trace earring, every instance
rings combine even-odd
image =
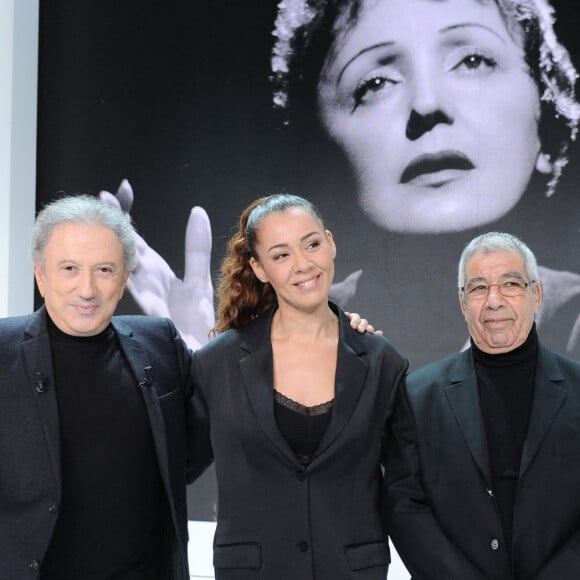
[[[553,165],[552,164],[550,155],[545,153],[539,153],[536,162],[536,170],[540,173],[544,174],[548,174],[552,173],[553,169]]]

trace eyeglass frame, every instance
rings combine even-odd
[[[500,295],[507,298],[513,298],[519,296],[523,296],[526,290],[538,281],[535,279],[525,282],[524,282],[522,278],[521,283],[523,286],[523,290],[521,294],[515,294],[511,296],[503,293],[501,289],[501,284],[505,284],[509,282],[513,282],[513,280],[505,280],[505,281],[493,284],[481,284],[487,286],[487,292],[485,296],[477,297],[474,299],[484,299],[488,298],[491,290],[491,286],[496,286]],[[473,299],[470,294],[471,293],[466,292],[466,286],[462,286],[460,289],[464,296],[468,299]]]

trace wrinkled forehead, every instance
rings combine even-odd
[[[352,0],[341,3],[339,11],[335,18],[319,77],[319,81],[324,81],[332,71],[333,67],[343,63],[354,47],[368,43],[387,42],[401,38],[407,39],[411,47],[414,43],[418,48],[425,42],[418,30],[433,26],[435,30],[443,29],[449,30],[466,22],[479,22],[483,17],[481,10],[485,10],[487,27],[501,27],[500,35],[512,38],[514,44],[520,50],[525,49],[525,36],[523,27],[516,17],[519,12],[514,8],[508,11],[507,6],[515,6],[515,2],[499,2],[495,0]],[[434,18],[434,7],[438,18]]]
[[[480,278],[485,279],[490,272],[498,276],[527,275],[524,256],[516,251],[504,249],[491,250],[493,251],[482,250],[471,255],[466,262],[465,269],[466,278],[470,279],[475,278]]]

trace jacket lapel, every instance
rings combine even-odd
[[[553,354],[545,349],[540,344],[532,405],[528,424],[528,428],[520,465],[520,479],[529,467],[541,444],[544,439],[549,428],[567,396],[566,390],[556,384],[564,380]]]
[[[46,313],[44,305],[32,315],[31,320],[24,334],[25,338],[22,343],[22,349],[34,400],[42,427],[50,458],[59,487],[61,486],[61,473],[60,440],[57,398],[52,366],[51,349],[46,322]]]
[[[272,319],[275,309],[271,309],[240,330],[242,338],[241,344],[242,356],[239,362],[240,371],[246,394],[253,412],[262,429],[277,449],[294,465],[299,466],[299,462],[286,440],[279,431],[274,417],[273,362],[273,354],[270,339],[270,332]]]
[[[112,323],[115,330],[122,350],[136,379],[136,384],[143,395],[150,424],[160,471],[167,493],[168,498],[172,499],[167,450],[166,432],[164,424],[164,419],[157,399],[155,395],[156,390],[155,377],[152,373],[149,357],[144,351],[139,340],[133,336],[133,330],[118,319],[113,318]]]
[[[478,387],[471,349],[469,349],[459,355],[455,368],[452,374],[451,382],[445,389],[449,401],[469,449],[489,488],[491,479],[485,427],[480,404]]]
[[[240,359],[240,370],[246,393],[252,409],[262,429],[281,453],[295,465],[300,465],[293,451],[279,430],[274,417],[273,372],[273,358],[270,335],[272,317],[275,310],[273,309],[242,329],[241,349],[249,354]],[[313,461],[335,440],[346,426],[358,402],[367,374],[367,366],[361,359],[359,355],[367,351],[363,337],[350,331],[350,326],[344,314],[335,309],[340,319],[340,337],[338,348],[334,404],[330,424],[315,454]]]
[[[347,319],[342,312],[335,310],[339,317],[340,325],[340,336],[338,347],[335,386],[335,396],[330,423],[315,454],[314,460],[323,453],[333,441],[337,438],[347,425],[357,405],[367,376],[368,366],[359,356],[366,352],[366,343],[364,337],[351,329]]]

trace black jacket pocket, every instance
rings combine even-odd
[[[213,561],[215,568],[226,569],[231,569],[235,568],[244,569],[259,569],[261,566],[261,546],[252,542],[248,544],[214,545],[214,554]]]
[[[380,541],[371,543],[348,546],[345,549],[345,553],[349,566],[352,571],[361,570],[372,567],[385,566],[390,562],[390,558],[389,549],[386,541]]]

